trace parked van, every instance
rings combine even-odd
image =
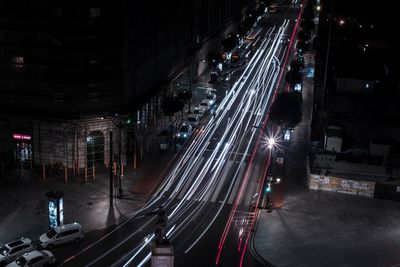
[[[52,248],[53,246],[70,242],[80,242],[84,235],[83,236],[82,228],[80,224],[75,222],[76,223],[67,224],[60,226],[55,227],[46,233],[41,235],[39,239],[42,248]]]

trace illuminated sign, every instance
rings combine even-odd
[[[63,197],[64,193],[60,191],[55,190],[47,193],[45,194],[48,198],[48,212],[49,228],[51,229],[57,226],[63,225],[64,216],[63,211],[64,213],[64,204]]]
[[[15,140],[31,140],[31,136],[30,135],[18,134],[13,134],[14,141]]]
[[[59,225],[58,222],[58,205],[57,200],[51,200],[48,202],[49,216],[49,224],[50,228],[53,228]]]

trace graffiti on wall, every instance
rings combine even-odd
[[[368,181],[362,180],[356,180],[341,178],[331,176],[327,176],[311,174],[309,176],[309,189],[320,190],[338,192],[364,196],[373,197],[375,188],[375,182]]]

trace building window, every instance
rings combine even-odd
[[[62,15],[62,9],[58,7],[57,8],[53,8],[51,11],[51,15],[54,17],[61,17]]]
[[[12,57],[12,59],[13,67],[18,68],[22,68],[24,63],[24,57],[20,56],[16,56]]]
[[[99,8],[90,8],[90,17],[92,18],[101,16],[100,15],[101,9]]]

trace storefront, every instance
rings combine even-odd
[[[31,169],[32,163],[32,139],[31,135],[19,133],[15,133],[13,134],[14,146],[14,161],[15,167],[16,165],[18,169],[24,168],[22,169]]]

